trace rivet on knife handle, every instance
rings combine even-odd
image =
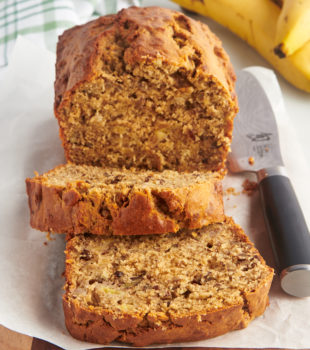
[[[310,296],[310,234],[303,214],[290,181],[288,177],[284,175],[283,167],[273,167],[275,168],[263,169],[258,172],[259,185],[259,189],[263,206],[264,215],[274,254],[281,278],[281,286],[283,290],[289,294],[299,297],[305,297]]]

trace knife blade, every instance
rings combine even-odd
[[[231,172],[239,172],[248,171],[256,173],[265,222],[281,281],[281,287],[286,293],[299,297],[305,297],[310,296],[310,234],[304,217],[293,188],[286,171],[281,155],[277,125],[271,102],[260,82],[251,71],[243,70],[237,76],[236,90],[239,102],[239,112],[234,123],[233,139],[231,147],[231,152],[228,157],[228,167]]]

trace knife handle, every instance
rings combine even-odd
[[[310,296],[310,234],[304,217],[291,183],[288,177],[273,171],[270,175],[266,174],[259,182],[259,189],[263,206],[265,220],[271,243],[277,266],[281,275],[281,285],[285,292],[299,297]]]

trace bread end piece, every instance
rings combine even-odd
[[[179,12],[157,7],[143,8],[132,7],[121,11],[114,15],[104,16],[86,24],[69,29],[60,37],[57,48],[56,78],[55,85],[55,115],[59,122],[60,134],[68,161],[81,164],[121,167],[134,167],[158,170],[170,169],[181,171],[207,170],[218,171],[224,168],[232,137],[233,120],[238,110],[236,95],[234,89],[235,75],[229,59],[220,41],[205,24],[194,20]]]

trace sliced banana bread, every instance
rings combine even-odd
[[[198,228],[213,222],[223,221],[224,215],[222,193],[221,174],[199,172],[183,173],[167,170],[161,173],[144,170],[127,170],[67,164],[58,167],[42,175],[26,179],[27,191],[29,197],[30,217],[31,226],[42,231],[49,231],[72,234],[85,233],[126,235],[176,232],[181,228]]]
[[[237,110],[236,96],[234,90],[235,76],[228,57],[223,49],[220,41],[209,29],[206,25],[189,18],[182,13],[158,7],[144,8],[133,7],[121,10],[118,14],[105,16],[83,25],[68,30],[60,37],[57,48],[56,78],[55,85],[55,114],[59,122],[61,136],[67,159],[73,163],[117,167],[134,167],[158,170],[169,169],[182,171],[205,170],[216,171],[223,168],[231,140],[233,120]]]
[[[115,340],[139,346],[144,346],[155,343],[167,343],[199,340],[217,336],[229,331],[246,327],[250,321],[264,312],[268,302],[268,294],[273,276],[273,270],[265,264],[263,259],[244,233],[229,217],[224,222],[210,225],[201,229],[188,231],[184,230],[175,234],[140,236],[112,237],[89,235],[78,235],[67,242],[66,253],[66,283],[63,301],[66,326],[72,336],[81,340],[105,344]]]

